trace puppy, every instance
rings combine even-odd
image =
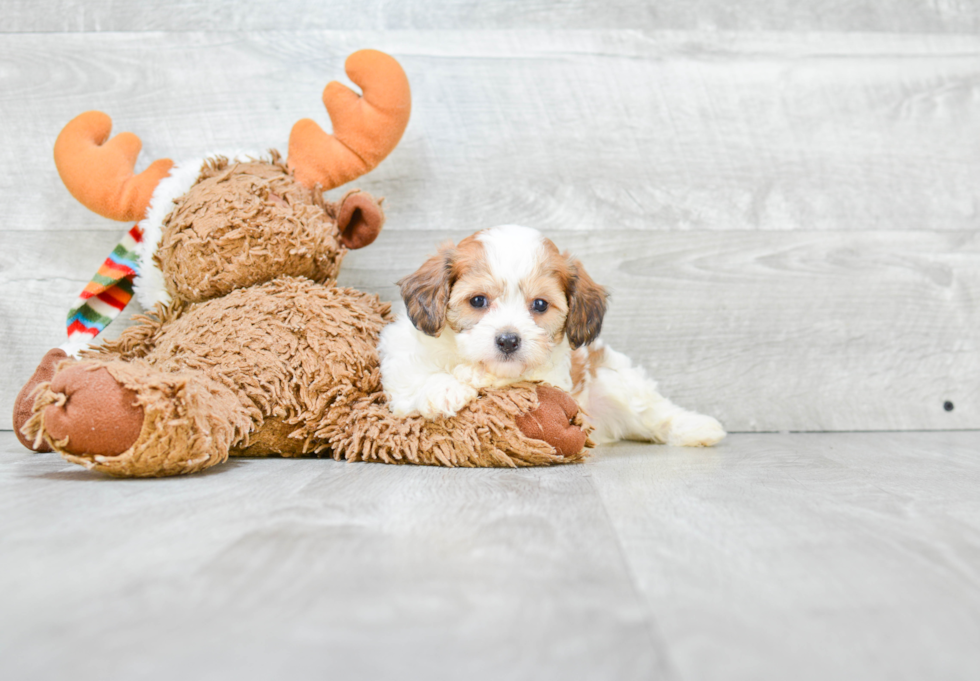
[[[418,413],[427,418],[452,415],[477,396],[479,388],[503,386],[518,381],[543,381],[570,392],[595,430],[591,437],[599,443],[628,439],[687,446],[711,446],[727,434],[715,419],[682,409],[659,394],[656,383],[627,357],[598,341],[608,293],[594,282],[578,260],[559,252],[555,245],[532,228],[507,225],[481,231],[455,245],[446,243],[419,270],[398,282],[408,313],[383,329],[378,347],[383,385],[395,415]]]

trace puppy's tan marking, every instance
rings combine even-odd
[[[549,239],[543,239],[542,245],[544,252],[542,259],[530,274],[520,282],[520,290],[525,299],[528,309],[532,309],[533,300],[542,299],[548,303],[548,309],[543,313],[532,312],[532,317],[535,323],[547,332],[550,342],[556,344],[560,342],[565,330],[568,307],[568,288],[572,275],[571,269],[566,259],[561,256],[556,246]]]
[[[577,397],[585,387],[587,382],[597,377],[598,371],[605,359],[605,347],[601,344],[581,348],[572,353],[571,361],[572,395]]]
[[[489,309],[489,305],[484,308],[475,308],[469,303],[472,298],[479,295],[487,297],[489,303],[503,293],[504,284],[493,276],[486,264],[484,245],[474,235],[461,241],[456,250],[452,267],[452,287],[446,312],[447,324],[457,333],[470,329],[477,324]]]

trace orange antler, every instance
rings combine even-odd
[[[334,135],[328,135],[311,119],[302,119],[295,124],[290,135],[288,161],[298,181],[309,187],[319,184],[325,189],[331,189],[363,175],[379,164],[397,145],[408,123],[411,107],[411,95],[407,77],[398,62],[387,54],[373,50],[360,50],[347,57],[345,68],[349,78],[363,89],[363,97],[336,81],[329,83],[323,92],[323,101],[333,124]]]
[[[137,176],[132,173],[142,144],[137,136],[127,132],[121,133],[107,142],[112,126],[111,118],[100,111],[90,111],[77,116],[64,127],[55,142],[54,151],[55,162],[60,176],[67,188],[78,201],[94,212],[113,220],[130,221],[142,219],[156,185],[168,174],[173,162],[168,159],[157,160]]]

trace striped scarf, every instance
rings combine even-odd
[[[61,347],[71,354],[75,354],[91,342],[122,311],[133,296],[133,281],[138,272],[136,249],[144,237],[139,225],[135,225],[122,239],[83,290],[68,314],[67,319],[68,343]]]

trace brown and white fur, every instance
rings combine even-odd
[[[659,394],[656,383],[627,357],[598,341],[608,293],[591,279],[578,260],[559,252],[556,246],[534,229],[512,224],[481,231],[456,244],[445,244],[414,273],[398,282],[408,312],[382,331],[379,344],[382,380],[391,410],[397,415],[418,413],[427,418],[453,415],[476,396],[480,387],[496,387],[523,380],[547,382],[570,393],[596,429],[591,438],[600,443],[628,439],[687,446],[711,446],[726,436],[716,419],[682,409]]]

